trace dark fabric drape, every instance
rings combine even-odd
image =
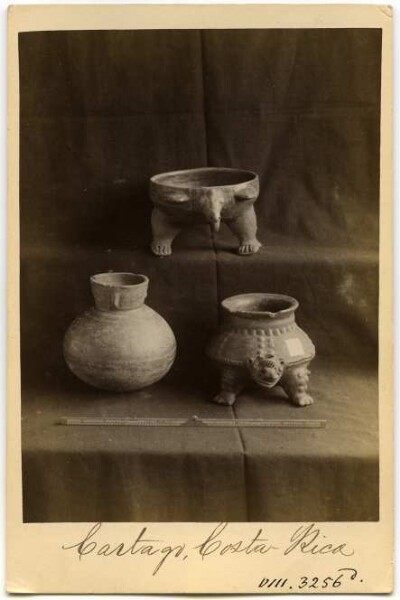
[[[372,520],[378,518],[378,397],[377,393],[380,69],[381,32],[377,29],[293,29],[279,30],[70,31],[21,33],[19,39],[20,85],[21,352],[22,366],[24,511],[26,521],[111,520]],[[239,431],[233,432],[69,429],[54,424],[63,413],[149,416],[305,417],[281,397],[266,399],[254,390],[245,393],[232,410],[206,402],[217,386],[215,374],[204,358],[204,347],[218,325],[220,300],[235,293],[262,291],[291,294],[299,300],[298,321],[318,347],[310,385],[317,404],[307,410],[307,417],[328,419],[325,431]],[[142,272],[151,277],[148,302],[170,322],[179,343],[176,364],[163,382],[144,391],[119,397],[95,392],[74,379],[62,360],[62,337],[72,319],[90,305],[89,275],[108,270]],[[158,260],[149,253],[151,204],[148,193],[148,177],[159,172],[202,166],[240,167],[256,171],[260,177],[260,195],[256,205],[262,250],[248,259],[233,254],[234,238],[224,226],[216,237],[199,224],[177,238],[172,257]]]
[[[203,35],[208,161],[219,166],[241,164],[261,174],[261,190],[258,215],[263,229],[325,243],[352,242],[359,246],[362,240],[376,245],[378,230],[380,59],[380,34],[378,30],[315,30],[207,31]]]
[[[21,33],[20,37],[21,99],[21,184],[22,231],[25,243],[56,243],[127,242],[129,247],[143,237],[143,225],[148,229],[148,178],[159,171],[202,166],[240,166],[258,171],[262,179],[258,214],[263,230],[327,243],[349,242],[358,247],[362,243],[377,247],[378,223],[380,67],[380,30],[301,30],[115,31]]]

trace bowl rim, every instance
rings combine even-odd
[[[160,173],[153,175],[150,179],[151,183],[161,186],[178,189],[201,189],[224,188],[229,188],[239,186],[246,185],[255,181],[258,181],[258,174],[253,171],[241,168],[221,167],[201,167],[199,168],[185,169]],[[221,185],[199,186],[195,186],[175,185],[172,183],[165,183],[161,180],[168,176],[181,175],[179,174],[191,173],[209,172],[242,173],[249,176],[248,180],[241,182]]]

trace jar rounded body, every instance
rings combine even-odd
[[[140,389],[150,385],[161,379],[169,370],[174,362],[176,351],[176,340],[171,328],[159,314],[142,302],[140,306],[130,309],[118,309],[111,303],[110,310],[93,307],[74,320],[64,337],[64,357],[70,369],[78,378],[95,387],[106,390],[119,391],[131,391]]]
[[[234,366],[244,366],[247,360],[261,354],[274,354],[283,360],[287,366],[310,360],[315,354],[315,348],[309,337],[296,323],[293,315],[274,320],[267,317],[254,319],[237,315],[227,315],[224,320],[219,332],[211,342],[207,352],[210,358],[218,362]]]

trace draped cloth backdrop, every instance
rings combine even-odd
[[[25,521],[217,521],[373,520],[378,518],[378,340],[380,81],[381,33],[379,29],[266,29],[260,30],[55,31],[22,33],[19,38],[20,92],[21,351],[24,514]],[[141,272],[150,276],[148,304],[162,314],[174,329],[178,343],[178,357],[170,374],[160,383],[138,393],[114,395],[92,390],[69,374],[62,356],[62,337],[71,320],[90,305],[89,275],[107,270]],[[235,293],[262,291],[289,294],[299,299],[298,321],[318,348],[310,382],[315,404],[301,412],[277,392],[270,398],[255,390],[247,390],[232,409],[207,402],[217,385],[212,367],[204,359],[204,346],[219,324],[219,301]],[[151,204],[148,192],[149,177],[162,171],[209,166],[238,167],[256,171],[260,177],[260,195],[256,205],[262,251],[250,258],[239,257],[233,252],[234,239],[226,228],[213,236],[207,226],[196,226],[180,234],[170,259],[158,259],[149,253]],[[180,416],[291,418],[326,418],[326,430],[186,430],[62,427],[54,425],[59,417],[63,415]]]

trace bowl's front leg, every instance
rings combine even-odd
[[[172,252],[171,246],[174,239],[181,229],[170,217],[157,207],[154,207],[152,212],[151,221],[153,240],[152,238],[151,249],[154,254],[161,257],[169,256]]]
[[[257,220],[253,204],[244,210],[240,215],[233,219],[225,221],[228,226],[239,241],[238,253],[244,256],[254,254],[260,249],[261,245],[256,236],[257,230]]]

